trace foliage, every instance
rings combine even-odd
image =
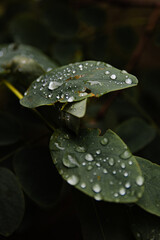
[[[9,0],[0,2],[0,27],[4,26],[1,31],[0,42],[0,170],[0,235],[2,239],[32,239],[36,238],[61,239],[67,238],[80,240],[97,239],[109,239],[138,240],[159,239],[160,233],[160,185],[159,147],[160,141],[159,114],[159,24],[160,10],[134,6],[123,9],[121,4],[128,4],[123,1],[119,1],[119,5],[110,1],[58,1],[29,1]]]

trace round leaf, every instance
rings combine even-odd
[[[42,76],[32,83],[21,102],[22,105],[29,108],[34,108],[39,106],[53,104],[58,101],[63,103],[68,102],[79,101],[89,97],[99,97],[109,92],[126,88],[131,87],[136,85],[138,81],[133,75],[129,74],[125,71],[121,71],[103,62],[89,61],[82,62],[78,62],[74,64],[70,64],[53,70]]]
[[[110,130],[108,130],[104,136],[98,136],[98,130],[83,130],[78,137],[67,134],[58,130],[51,136],[50,147],[51,155],[54,163],[62,176],[67,182],[88,195],[95,198],[97,200],[102,200],[114,202],[136,202],[143,192],[143,182],[138,182],[143,180],[139,166],[136,160],[129,151],[127,147],[117,135]]]
[[[160,188],[159,184],[160,180],[160,166],[140,157],[136,157],[136,159],[138,162],[141,168],[145,181],[145,188],[144,193],[142,197],[137,203],[138,205],[147,211],[154,214],[158,216],[160,216]]]
[[[18,227],[22,220],[24,213],[24,197],[16,178],[14,174],[9,170],[1,167],[0,170],[0,234],[4,236],[8,236],[12,234]]]
[[[31,148],[27,148],[22,150],[18,153],[15,155],[14,162],[14,167],[15,171],[20,183],[22,186],[24,190],[30,198],[38,204],[42,206],[47,207],[54,205],[59,195],[61,183],[61,179],[58,178],[58,175],[53,166],[52,163],[48,150],[44,148],[38,148],[38,147],[33,149]]]

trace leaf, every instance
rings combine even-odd
[[[123,140],[128,146],[132,152],[134,152],[138,151],[147,145],[155,138],[156,134],[156,130],[142,119],[140,118],[132,118],[124,122],[117,127],[116,132]]]
[[[136,157],[136,159],[138,162],[142,171],[145,181],[144,185],[145,187],[144,193],[142,197],[136,204],[143,208],[145,210],[149,212],[158,216],[160,216],[160,188],[159,184],[160,180],[160,166],[149,161],[140,157]]]
[[[65,111],[71,114],[76,117],[80,118],[84,117],[84,116],[86,112],[87,99],[85,99],[83,100],[78,102],[70,103],[72,104],[67,104],[64,109],[64,111]]]
[[[44,72],[48,71],[56,67],[56,64],[53,62],[39,50],[33,47],[26,45],[23,44],[19,45],[13,44],[9,44],[11,45],[1,45],[0,50],[0,73],[4,73],[4,70],[13,68],[14,71],[27,71],[27,70],[31,72],[34,70],[35,71],[41,72],[41,74]],[[28,65],[28,68],[33,66],[34,64],[34,69],[33,68],[29,69],[27,69],[26,65]]]
[[[69,135],[59,130],[55,131],[50,140],[50,150],[53,161],[62,177],[70,184],[74,186],[78,189],[97,200],[102,200],[114,202],[136,202],[143,192],[143,178],[138,164],[136,160],[129,151],[127,147],[117,135],[110,130],[108,130],[104,136],[98,136],[98,130],[94,129],[95,130],[82,130],[79,136]],[[141,180],[140,185],[139,180]]]
[[[32,83],[30,87],[26,93],[23,99],[20,101],[23,106],[30,108],[34,108],[39,106],[53,104],[58,101],[63,103],[68,102],[79,101],[89,97],[99,97],[109,92],[135,86],[138,82],[135,76],[129,74],[125,71],[121,71],[103,62],[89,61],[85,61],[83,62],[79,62],[58,68],[42,76]]]
[[[41,147],[34,147],[33,149],[31,148],[26,148],[22,150],[15,155],[14,162],[14,167],[15,171],[20,183],[27,194],[32,200],[41,206],[45,207],[49,207],[54,205],[58,198],[60,190],[61,184],[61,179],[57,178],[59,177],[52,164],[49,153],[47,148]]]
[[[17,229],[21,222],[24,214],[24,197],[16,178],[14,174],[9,170],[1,167],[0,170],[0,234],[6,237],[10,235]]]
[[[19,123],[15,117],[11,114],[4,112],[0,112],[0,146],[5,146],[13,144],[20,140],[21,136],[21,127]]]

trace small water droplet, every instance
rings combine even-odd
[[[131,187],[131,186],[130,182],[126,182],[125,184],[125,188],[127,188],[127,189]]]
[[[126,193],[126,191],[124,187],[121,187],[119,190],[119,194],[122,196],[124,196]]]
[[[101,152],[101,150],[97,150],[96,153],[98,156]]]
[[[125,169],[126,166],[125,163],[122,162],[121,164],[121,168],[124,169]]]
[[[125,81],[126,84],[132,84],[132,80],[129,78],[128,77]]]
[[[93,166],[91,166],[91,165],[87,167],[87,169],[88,171],[92,170]]]
[[[90,83],[90,85],[98,85],[102,86],[102,83],[97,81],[86,81]]]
[[[128,175],[128,172],[124,172],[124,177],[128,177],[129,173]]]
[[[109,71],[105,71],[106,76],[107,75],[111,73]]]
[[[82,146],[77,146],[75,150],[78,152],[83,153],[86,151],[84,147]]]
[[[132,154],[130,154],[132,153],[127,150],[125,150],[120,156],[121,158],[126,159],[130,158]]]
[[[136,183],[138,186],[142,186],[144,182],[144,178],[142,176],[138,176],[136,179]]]
[[[76,158],[73,154],[71,155],[72,154],[68,154],[62,158],[62,161],[64,165],[65,166],[69,168],[71,168],[79,166],[78,160]]]
[[[102,196],[100,194],[96,194],[94,197],[94,199],[98,201],[102,200]]]
[[[86,162],[84,162],[83,161],[82,166],[86,166]]]
[[[100,185],[96,183],[96,184],[93,185],[92,190],[97,193],[98,193],[102,190],[101,189]]]
[[[133,163],[130,159],[128,162],[129,165],[132,165]]]
[[[71,175],[67,180],[67,181],[70,185],[74,185],[78,184],[79,180],[79,179],[80,178],[75,175]]]
[[[100,143],[103,145],[107,145],[108,143],[108,139],[104,137],[105,138],[101,139]]]
[[[108,173],[107,169],[104,168],[103,171],[104,174],[107,174]]]
[[[127,74],[127,71],[126,70],[122,70],[121,73],[126,74]]]
[[[92,155],[89,153],[88,152],[85,156],[85,159],[88,161],[93,161],[94,160]]]
[[[86,183],[82,182],[84,183],[81,183],[80,187],[81,185],[81,188],[85,189],[83,188],[86,188]]]
[[[96,162],[96,166],[99,167],[102,165],[98,162],[97,164]]]
[[[108,162],[110,166],[113,166],[115,162],[114,159],[115,158],[109,158]]]
[[[116,175],[116,170],[113,170],[112,174],[113,172],[113,175]]]
[[[48,89],[50,90],[54,90],[60,87],[63,83],[54,81],[51,81],[49,84]]]
[[[114,74],[113,74],[109,77],[113,80],[114,80],[118,77]]]
[[[118,197],[118,193],[114,193],[114,197]]]
[[[69,97],[67,101],[69,102],[73,102],[74,101],[74,97],[72,96],[70,97]]]

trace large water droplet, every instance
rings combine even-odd
[[[74,155],[73,154],[71,155],[72,154],[67,154],[67,155],[63,157],[62,161],[64,165],[65,166],[69,168],[78,167],[79,165],[78,161]]]
[[[124,196],[126,193],[126,191],[124,187],[121,187],[119,190],[119,194],[122,196]]]
[[[58,82],[54,81],[51,81],[49,84],[48,89],[50,90],[54,90],[61,86],[63,83]]]
[[[108,139],[104,137],[105,138],[101,139],[100,143],[103,145],[107,145],[108,143]]]
[[[70,176],[67,180],[67,181],[70,185],[74,185],[78,184],[79,180],[79,177],[75,176],[77,175],[74,175]]]
[[[110,166],[113,166],[115,162],[114,159],[115,158],[109,158],[108,162]]]
[[[136,183],[138,186],[142,186],[144,182],[144,178],[142,176],[138,176],[136,179]]]
[[[83,153],[86,151],[84,147],[80,146],[77,146],[75,150],[78,152]]]
[[[101,188],[99,184],[97,183],[93,185],[92,189],[95,193],[99,193],[101,190]]]
[[[85,159],[88,161],[93,161],[94,160],[92,155],[88,153],[85,155]]]
[[[132,154],[130,154],[132,153],[127,150],[125,150],[120,156],[121,158],[126,159],[130,158]]]

